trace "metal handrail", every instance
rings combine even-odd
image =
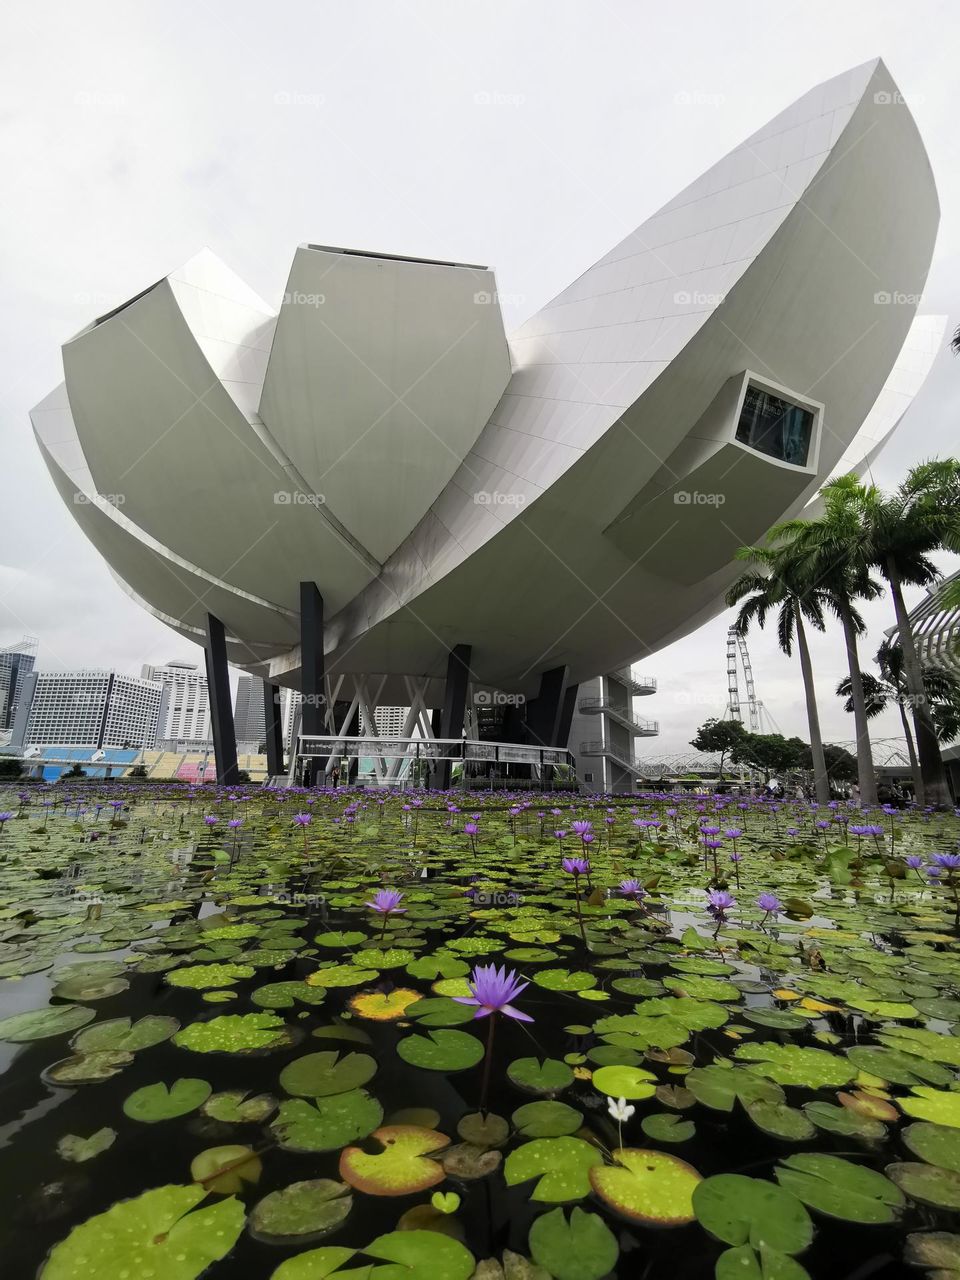
[[[658,722],[638,718],[628,711],[601,697],[579,699],[578,708],[581,713],[588,714],[604,713],[609,715],[634,730],[637,735],[646,736],[656,736],[659,732],[659,726]]]
[[[375,736],[299,735],[297,757],[324,757],[334,753],[339,757],[354,758],[373,756],[389,759],[425,760],[430,762],[453,761],[532,764],[541,767],[552,765],[573,765],[573,756],[564,748],[528,746],[517,744],[465,738],[435,739]]]
[[[598,741],[580,743],[580,754],[589,757],[606,757],[630,771],[639,775],[642,771],[641,763],[637,757],[621,752],[610,744]]]
[[[607,674],[625,684],[635,695],[640,696],[657,692],[657,679],[654,677],[634,675],[630,667],[613,668]]]

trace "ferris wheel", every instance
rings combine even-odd
[[[762,702],[757,699],[751,661],[745,637],[739,634],[734,627],[729,627],[727,634],[726,652],[728,699],[723,718],[743,722],[743,713],[740,692],[740,677],[742,673],[746,696],[747,724],[750,733],[777,732],[778,728]]]

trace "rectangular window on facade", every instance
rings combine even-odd
[[[806,466],[815,417],[811,410],[782,398],[750,383],[747,388],[736,432],[737,441],[768,456],[792,465]]]

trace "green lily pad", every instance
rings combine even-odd
[[[758,1128],[772,1136],[787,1141],[806,1141],[815,1135],[816,1128],[813,1122],[803,1112],[782,1102],[773,1102],[760,1099],[749,1103],[746,1107],[747,1114]]]
[[[751,1069],[784,1085],[799,1085],[814,1089],[833,1086],[838,1087],[850,1082],[856,1073],[852,1064],[844,1059],[820,1049],[765,1042],[757,1044],[746,1043],[736,1047],[735,1057],[753,1063]]]
[[[266,1120],[276,1109],[278,1105],[277,1099],[271,1095],[266,1094],[250,1096],[243,1090],[216,1092],[203,1104],[202,1110],[205,1115],[224,1123],[260,1123]]]
[[[508,1155],[504,1165],[504,1177],[507,1185],[512,1187],[537,1177],[538,1181],[529,1198],[537,1202],[562,1203],[580,1199],[590,1193],[589,1172],[593,1166],[602,1164],[602,1155],[595,1147],[581,1139],[570,1137],[536,1139],[527,1142]]]
[[[233,1197],[201,1209],[194,1208],[208,1195],[204,1187],[169,1185],[149,1190],[133,1199],[119,1202],[74,1228],[62,1243],[55,1245],[40,1272],[40,1280],[104,1280],[109,1277],[153,1275],[158,1280],[195,1280],[211,1265],[228,1254],[244,1229],[245,1215],[242,1203]]]
[[[547,1138],[571,1135],[579,1129],[583,1122],[583,1114],[578,1110],[559,1101],[533,1101],[518,1108],[511,1117],[513,1125],[524,1136],[530,1138]]]
[[[132,1119],[147,1123],[154,1123],[184,1115],[194,1111],[204,1103],[212,1092],[211,1086],[204,1080],[192,1078],[180,1078],[169,1087],[162,1082],[142,1087],[129,1096],[123,1104],[123,1112]]]
[[[315,936],[314,940],[317,945],[324,947],[336,949],[346,949],[357,946],[367,940],[367,934],[357,931],[332,931],[322,933]]]
[[[358,986],[372,982],[378,977],[377,971],[369,968],[363,968],[349,964],[331,966],[322,968],[309,975],[306,981],[309,985],[327,988]]]
[[[259,1013],[242,1015],[222,1015],[205,1022],[195,1022],[183,1028],[173,1036],[173,1043],[181,1048],[204,1053],[245,1053],[273,1051],[289,1047],[294,1038],[293,1032],[280,1018],[272,1014]]]
[[[326,996],[325,988],[310,985],[303,981],[290,980],[266,984],[253,991],[250,997],[253,1003],[262,1008],[279,1009],[289,1009],[299,1003],[315,1006],[323,1002]]]
[[[302,1099],[291,1099],[282,1103],[270,1127],[280,1146],[288,1150],[311,1152],[321,1152],[338,1150],[348,1143],[367,1137],[382,1122],[383,1112],[380,1103],[363,1090],[357,1090],[309,1101]]]
[[[428,1031],[427,1035],[412,1034],[400,1041],[397,1047],[397,1055],[411,1065],[437,1071],[455,1071],[467,1069],[481,1060],[484,1055],[484,1047],[481,1041],[474,1036],[461,1031],[439,1029]]]
[[[232,985],[242,980],[254,976],[255,970],[252,966],[238,963],[213,963],[193,965],[175,969],[166,975],[165,980],[167,984],[175,987],[202,990]]]
[[[960,1133],[957,1129],[921,1121],[907,1126],[900,1135],[902,1140],[911,1152],[925,1162],[960,1173]]]
[[[408,1016],[420,1026],[443,1027],[457,1026],[474,1020],[476,1012],[474,1007],[459,1003],[451,997],[440,996],[420,999],[408,1008]]]
[[[715,1280],[810,1280],[809,1273],[796,1260],[781,1252],[764,1247],[756,1254],[749,1243],[726,1250],[717,1260],[715,1271]]]
[[[893,1183],[876,1171],[832,1155],[816,1153],[788,1156],[774,1171],[778,1183],[809,1207],[829,1217],[862,1224],[885,1224],[895,1221],[904,1203],[903,1195]]]
[[[955,1211],[960,1209],[960,1173],[928,1164],[905,1162],[891,1164],[886,1167],[886,1175],[911,1199],[936,1208]]]
[[[802,1252],[812,1242],[813,1226],[805,1207],[793,1194],[773,1183],[736,1174],[721,1174],[706,1179],[697,1185],[693,1194],[693,1209],[698,1220],[708,1233],[724,1243],[735,1246],[749,1244],[757,1250],[767,1247],[782,1253],[791,1254]]]
[[[394,1196],[419,1193],[444,1180],[446,1175],[442,1165],[429,1156],[446,1148],[450,1141],[447,1135],[414,1126],[401,1125],[380,1127],[370,1137],[383,1148],[372,1155],[358,1147],[346,1147],[341,1154],[339,1165],[340,1177],[355,1188],[372,1195]]]
[[[491,1112],[483,1113],[466,1114],[459,1121],[457,1127],[458,1135],[466,1142],[481,1148],[501,1147],[507,1141],[510,1131],[509,1123],[502,1117]]]
[[[681,1143],[689,1140],[695,1136],[696,1126],[692,1121],[684,1120],[674,1112],[661,1112],[644,1117],[641,1123],[642,1130],[647,1137],[659,1142],[672,1143]]]
[[[890,1083],[911,1087],[920,1083],[925,1083],[942,1086],[949,1084],[952,1077],[946,1069],[934,1063],[928,1062],[914,1055],[882,1046],[853,1046],[847,1052],[848,1059],[858,1068]]]
[[[612,1153],[614,1163],[610,1165],[600,1163],[590,1170],[590,1182],[595,1193],[610,1207],[630,1221],[659,1226],[680,1226],[692,1221],[694,1217],[692,1197],[696,1188],[701,1182],[701,1176],[691,1165],[667,1153],[643,1149],[619,1149]]]
[[[97,1016],[95,1010],[76,1004],[65,1004],[14,1014],[0,1019],[0,1041],[23,1043],[67,1033],[87,1024]]]
[[[616,1238],[598,1215],[573,1207],[568,1221],[561,1207],[534,1220],[529,1235],[529,1248],[534,1261],[546,1270],[556,1280],[598,1280],[612,1270],[617,1260],[619,1252]]]
[[[286,1244],[300,1244],[321,1238],[337,1228],[348,1216],[352,1207],[353,1198],[347,1185],[331,1179],[322,1178],[294,1183],[265,1197],[256,1204],[250,1214],[249,1229],[253,1236],[269,1243]]]
[[[109,1051],[132,1053],[148,1048],[167,1040],[180,1028],[179,1020],[171,1016],[157,1015],[147,1015],[134,1022],[127,1016],[97,1023],[78,1032],[71,1040],[71,1047],[78,1053]]]
[[[117,1135],[115,1129],[104,1127],[85,1138],[72,1134],[65,1135],[57,1142],[57,1152],[63,1159],[76,1163],[86,1162],[109,1149],[116,1140]]]
[[[595,975],[582,971],[571,972],[561,968],[541,970],[533,975],[533,980],[535,984],[548,990],[574,992],[591,989],[598,984]]]
[[[393,1265],[381,1265],[372,1269],[376,1280],[468,1280],[473,1275],[476,1263],[474,1257],[462,1243],[435,1230],[410,1230],[390,1232],[377,1238],[363,1249],[365,1255]],[[280,1277],[280,1280],[297,1280],[297,1277]],[[363,1280],[362,1275],[357,1275],[356,1280]]]
[[[300,1097],[314,1097],[329,1096],[358,1089],[370,1081],[377,1072],[377,1064],[375,1059],[363,1053],[349,1052],[343,1055],[333,1050],[308,1054],[291,1062],[281,1071],[279,1079],[281,1085],[287,1093]]]
[[[42,1079],[47,1083],[60,1086],[72,1087],[87,1084],[97,1083],[111,1078],[133,1062],[133,1054],[116,1051],[103,1051],[76,1055],[59,1061],[46,1068],[42,1074]]]
[[[897,1099],[902,1111],[909,1116],[953,1128],[960,1128],[960,1093],[953,1092],[949,1093],[926,1086],[914,1086],[913,1096]]]
[[[942,1063],[960,1069],[960,1037],[939,1034],[927,1028],[897,1027],[879,1033],[879,1038],[886,1045],[934,1062]]]
[[[72,1001],[84,1001],[105,999],[121,993],[129,988],[129,983],[124,977],[76,977],[57,983],[52,990],[52,997]]]
[[[547,1094],[555,1094],[570,1086],[575,1078],[572,1069],[566,1064],[555,1059],[524,1058],[515,1060],[507,1066],[507,1075],[513,1084],[527,1092]]]
[[[257,1184],[262,1172],[262,1161],[249,1146],[235,1145],[226,1145],[207,1149],[199,1153],[191,1162],[190,1171],[192,1179],[206,1189],[208,1193],[231,1195],[245,1190],[248,1183]]]
[[[881,1121],[859,1113],[849,1108],[822,1102],[804,1103],[803,1112],[817,1127],[842,1136],[871,1141],[883,1140],[887,1132],[886,1127]]]
[[[650,1072],[644,1069],[632,1066],[604,1066],[594,1072],[592,1082],[595,1088],[608,1096],[630,1100],[644,1099],[654,1095],[656,1087],[656,1077]]]

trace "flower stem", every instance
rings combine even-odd
[[[496,1018],[496,1013],[492,1012],[489,1017],[485,1057],[481,1089],[481,1094],[479,1110],[482,1114],[486,1114],[488,1093],[491,1073],[493,1054],[494,1035]]]

